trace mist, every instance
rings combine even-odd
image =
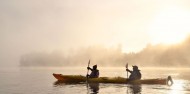
[[[122,52],[122,47],[123,46],[119,45],[116,47],[111,48],[107,48],[102,46],[94,46],[86,48],[82,48],[74,51],[70,51],[67,55],[58,51],[59,52],[45,53],[32,53],[24,55],[22,57],[20,61],[20,65],[23,66],[74,66],[85,66],[88,62],[90,59],[92,64],[96,64],[103,67],[120,67],[125,66],[126,63],[129,63],[131,65],[137,65],[143,67],[186,67],[190,65],[190,58],[189,60],[190,54],[190,38],[189,36],[186,40],[178,44],[169,45],[163,44],[154,45],[148,44],[142,51],[134,53],[135,52],[128,53]]]
[[[81,48],[77,50],[71,50],[66,54],[63,52],[58,51],[54,51],[50,53],[39,53],[41,52],[35,53],[30,53],[22,56],[20,60],[20,66],[55,66],[59,67],[66,66],[74,66],[78,67],[79,66],[83,66],[87,64],[90,59],[91,64],[97,64],[100,66],[122,66],[120,65],[124,63],[122,62],[126,61],[125,57],[125,53],[122,52],[121,46],[118,45],[118,47],[108,48],[101,46],[93,46],[85,48]]]
[[[130,62],[138,64],[144,66],[152,66],[169,67],[186,67],[190,65],[190,58],[189,60],[190,52],[190,38],[189,36],[186,40],[180,43],[176,44],[168,45],[164,44],[152,45],[150,44],[141,51],[138,53],[131,55],[128,59]]]
[[[132,47],[137,44],[130,43],[130,39],[131,40],[135,39],[135,37],[128,37],[126,36],[136,35],[136,31],[137,32],[145,36],[136,36],[140,38],[136,41],[147,40],[147,34],[142,31],[140,32],[133,30],[134,27],[123,25],[119,25],[119,23],[128,23],[132,18],[125,18],[126,15],[131,16],[135,15],[137,13],[126,13],[130,12],[129,8],[123,9],[126,5],[123,3],[128,3],[135,4],[134,2],[126,1],[117,2],[116,6],[114,1],[107,0],[103,1],[93,1],[84,0],[86,1],[68,0],[58,0],[54,1],[48,0],[49,1],[43,0],[34,1],[26,0],[0,0],[0,12],[1,10],[0,23],[0,66],[18,66],[19,62],[20,56],[26,53],[35,52],[51,52],[55,50],[61,50],[66,51],[72,48],[74,49],[82,47],[88,47],[88,46],[105,44],[107,47],[119,44],[128,41],[129,46],[127,50],[140,50],[140,47]],[[144,46],[145,41],[139,44],[140,46]],[[126,29],[130,31],[132,30],[135,32],[124,32]],[[134,22],[133,25],[140,24],[138,22]],[[139,19],[145,19],[139,16],[138,16]],[[123,38],[127,38],[124,42]],[[117,10],[112,11],[113,8]],[[125,10],[126,14],[123,14]],[[118,15],[112,15],[113,13]],[[144,21],[140,22],[140,23],[144,23]]]
[[[135,64],[140,64],[137,59],[142,59],[142,62],[150,63],[151,62],[141,58],[145,58],[142,56],[145,52],[140,52],[147,44],[151,43],[154,32],[150,33],[149,28],[150,24],[154,22],[154,19],[159,12],[171,6],[175,6],[183,9],[189,11],[189,1],[185,0],[179,1],[167,0],[166,2],[154,1],[150,0],[146,1],[139,1],[121,0],[117,1],[113,0],[98,0],[94,1],[90,0],[85,0],[81,1],[75,0],[40,0],[36,1],[26,0],[0,0],[0,13],[1,11],[0,20],[0,67],[5,67],[16,66],[23,65],[19,62],[23,62],[24,57],[28,62],[32,60],[36,61],[36,58],[43,58],[44,66],[55,66],[54,62],[61,62],[56,66],[60,65],[64,66],[66,63],[71,64],[77,64],[79,65],[88,62],[89,59],[91,59],[93,63],[100,63],[100,65],[105,66],[113,65],[120,66],[129,61]],[[44,62],[53,62],[49,65]],[[121,45],[120,49],[119,51],[117,45]],[[36,64],[28,63],[26,65],[34,65]],[[100,48],[95,46],[100,45]],[[190,25],[183,25],[188,27]],[[158,32],[164,32],[163,30]],[[170,51],[166,53],[172,53]],[[150,49],[148,46],[147,50]],[[184,29],[190,30],[188,28]],[[86,54],[90,54],[89,56]]]

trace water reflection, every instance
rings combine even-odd
[[[169,94],[185,94],[186,91],[188,91],[187,88],[189,88],[187,84],[188,82],[187,81],[185,82],[185,80],[175,80],[175,83],[170,87],[170,91]],[[185,83],[186,83],[186,84]]]
[[[88,86],[87,88],[91,90],[91,93],[89,94],[98,94],[99,90],[99,83],[88,83],[89,88]]]
[[[66,85],[79,84],[81,83],[71,82],[65,82],[59,81],[55,81],[54,84],[54,86],[59,86]]]
[[[128,85],[127,88],[127,94],[141,94],[142,87],[140,86],[142,85]]]
[[[87,88],[87,94],[98,94],[99,92],[99,83],[80,83],[68,82],[70,83],[60,81],[56,81],[55,83],[54,81],[54,85],[55,87],[60,86],[64,86],[73,85],[77,87],[77,85],[84,86],[88,87]]]

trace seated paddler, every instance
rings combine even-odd
[[[99,70],[97,69],[97,65],[94,65],[93,68],[87,67],[88,70],[91,70],[90,76],[88,73],[87,76],[87,77],[92,78],[98,78],[99,76]]]
[[[126,71],[130,73],[131,73],[129,77],[129,80],[140,80],[141,78],[141,73],[139,69],[138,70],[138,66],[133,66],[132,65],[133,69],[132,71],[127,68]]]

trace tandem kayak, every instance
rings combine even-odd
[[[125,84],[156,84],[167,85],[171,84],[172,86],[173,82],[170,75],[169,77],[168,75],[168,78],[164,78],[150,79],[145,79],[130,81],[128,79],[121,77],[106,77],[92,78],[88,78],[88,80],[85,76],[79,75],[67,75],[57,74],[53,73],[53,76],[59,81],[67,83],[79,83],[83,82],[94,83],[110,83]]]

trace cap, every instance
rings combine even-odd
[[[141,71],[137,68],[139,67],[135,65],[133,66],[132,66],[134,70],[138,70]]]

